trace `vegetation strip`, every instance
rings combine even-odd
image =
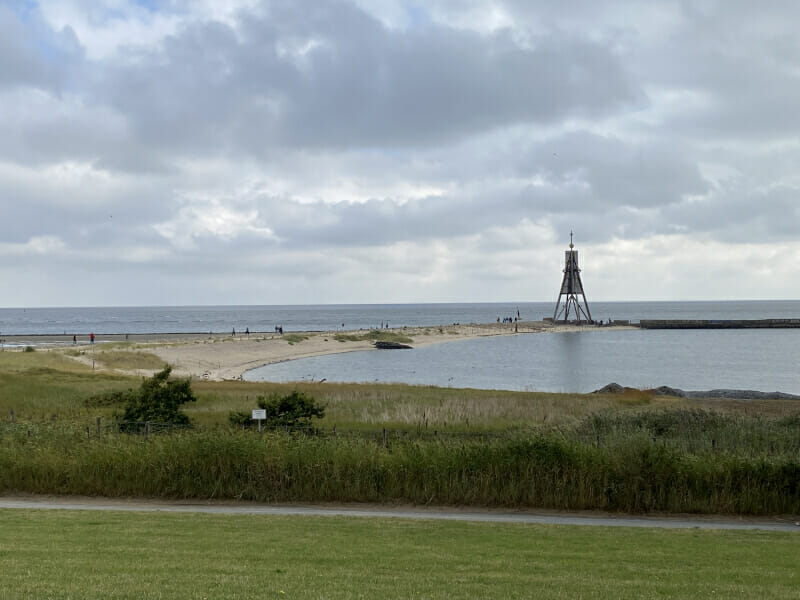
[[[0,352],[0,408],[8,417],[0,421],[0,492],[169,498],[241,499],[259,502],[368,502],[630,512],[708,513],[750,515],[800,514],[800,403],[788,400],[748,402],[664,398],[636,390],[612,395],[517,393],[391,385],[305,384],[289,385],[171,380],[167,369],[146,380],[97,372],[57,354],[46,352]],[[260,404],[267,414],[268,431],[258,434],[248,414]]]
[[[800,514],[800,460],[788,456],[747,458],[709,452],[698,458],[645,439],[622,440],[607,448],[583,444],[550,433],[494,440],[396,441],[388,447],[370,440],[231,431],[181,432],[146,437],[111,433],[83,440],[75,430],[51,428],[29,439],[26,429],[18,428],[3,433],[0,446],[0,491],[119,497],[204,498],[239,499],[260,502],[405,502],[428,505],[466,505],[636,512],[751,514]]]
[[[776,532],[581,528],[561,526],[307,517],[282,517],[147,513],[0,510],[1,587],[4,599],[43,598],[61,599],[152,598],[188,599],[323,598],[330,600],[365,598],[411,599],[538,598],[552,599],[651,598],[797,598],[797,557],[800,552],[800,536]]]

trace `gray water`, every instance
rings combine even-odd
[[[515,316],[518,308],[522,320],[537,320],[553,316],[554,303],[507,302],[499,303],[383,304],[359,305],[246,306],[113,307],[43,308],[0,308],[0,335],[55,334],[193,333],[243,331],[248,328],[252,331],[273,331],[276,325],[282,325],[285,331],[325,331],[341,329],[366,329],[388,323],[392,327],[432,326],[456,323],[488,323],[507,316]],[[727,301],[721,302],[601,302],[589,304],[594,320],[623,319],[733,319],[800,318],[800,301]]]
[[[458,342],[410,351],[352,353],[300,360],[259,369],[246,374],[247,379],[289,380],[376,381],[501,389],[581,392],[592,391],[612,381],[634,387],[666,385],[688,389],[739,388],[800,393],[797,371],[800,330],[777,330],[625,331],[600,330],[576,334],[536,334]],[[245,331],[271,331],[279,324],[287,331],[327,331],[341,329],[366,329],[388,323],[390,327],[485,323],[516,315],[517,308],[523,320],[539,320],[553,314],[554,303],[485,303],[270,306],[90,307],[66,308],[0,308],[0,335],[38,334],[187,333]],[[714,302],[591,302],[593,319],[731,319],[800,318],[800,301],[720,301]]]
[[[458,341],[409,350],[354,352],[303,359],[261,367],[244,374],[246,380],[288,381],[389,382],[470,388],[589,393],[611,382],[631,387],[650,388],[666,385],[691,390],[725,388],[800,393],[798,362],[800,358],[800,330],[620,330],[598,329],[584,332],[526,334]]]

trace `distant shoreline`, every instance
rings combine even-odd
[[[376,350],[371,339],[347,339],[362,338],[371,330],[361,330],[286,332],[283,336],[274,332],[226,333],[207,333],[95,334],[96,344],[90,344],[87,336],[77,336],[77,344],[72,344],[72,335],[28,335],[2,336],[6,345],[10,342],[20,348],[29,343],[57,352],[65,352],[73,348],[77,352],[73,359],[99,368],[97,354],[102,353],[106,345],[115,342],[129,344],[118,349],[154,354],[172,366],[176,375],[212,380],[237,380],[248,370],[262,366],[302,358],[355,351]],[[555,325],[540,321],[521,321],[517,323],[460,324],[423,327],[390,328],[379,331],[410,337],[413,349],[441,343],[485,337],[548,332],[561,332],[602,329],[592,325]],[[147,374],[146,370],[123,371],[135,374]]]

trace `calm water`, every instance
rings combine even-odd
[[[375,327],[387,322],[392,326],[429,326],[456,323],[489,323],[499,317],[514,316],[518,307],[523,320],[538,320],[553,315],[554,303],[507,303],[339,305],[277,306],[235,306],[52,308],[0,308],[0,334],[51,334],[170,333],[226,332],[231,330],[272,331],[276,325],[282,325],[285,331],[321,331]],[[591,303],[592,316],[597,320],[620,319],[634,320],[660,318],[687,319],[712,319],[800,318],[800,301],[738,301],[734,302],[635,302]]]
[[[778,391],[800,394],[798,367],[800,356],[800,329],[780,330],[629,330],[598,330],[575,333],[527,334],[452,342],[413,350],[355,352],[297,360],[258,368],[245,374],[245,379],[277,381],[317,380],[361,382],[374,381],[475,388],[569,392],[590,392],[613,381],[626,386],[645,388],[667,385],[688,390],[724,388]]]
[[[609,331],[602,330],[573,334],[537,334],[463,341],[408,351],[350,353],[289,362],[252,371],[245,378],[277,380],[381,381],[500,389],[586,392],[612,382],[635,387],[666,385],[687,389],[740,388],[800,393],[800,379],[796,374],[799,360],[800,330]],[[361,305],[139,307],[0,309],[0,335],[49,333],[53,334],[203,332],[226,332],[232,330],[270,331],[281,324],[285,331],[321,331],[375,327],[387,322],[391,326],[430,326],[454,323],[485,323],[516,314],[517,307],[524,320],[536,320],[553,315],[553,303],[507,303]],[[594,319],[725,319],[800,318],[800,301],[737,301],[729,302],[623,302],[590,304]]]

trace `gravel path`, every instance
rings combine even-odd
[[[369,518],[396,518],[506,523],[528,523],[562,525],[591,526],[640,527],[679,529],[683,528],[741,530],[789,531],[800,533],[800,521],[793,519],[740,519],[711,516],[648,516],[609,515],[601,513],[521,512],[502,512],[493,510],[389,507],[375,506],[346,506],[270,505],[241,503],[181,502],[169,502],[145,500],[82,498],[27,497],[0,497],[0,509],[86,510],[105,511],[193,513],[257,515],[339,516]]]

